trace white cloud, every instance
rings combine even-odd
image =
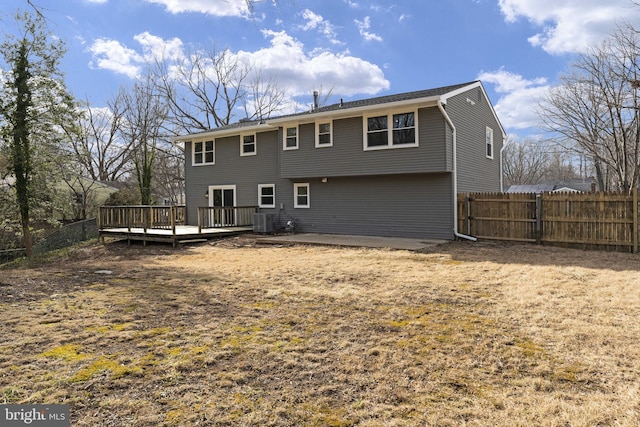
[[[146,0],[146,2],[164,5],[169,13],[176,14],[186,12],[194,12],[207,14],[215,16],[221,16],[244,17],[249,16],[250,12],[248,4],[246,0],[227,0],[223,1],[217,0]]]
[[[629,0],[499,0],[499,6],[507,22],[514,22],[523,17],[542,29],[539,33],[532,35],[528,40],[532,45],[541,47],[549,53],[554,54],[581,52],[591,45],[598,44],[611,34],[617,24],[621,24],[623,20],[632,20],[632,24],[640,24],[640,15],[637,7]]]
[[[184,58],[183,42],[177,38],[164,40],[147,32],[144,32],[134,36],[134,40],[138,42],[142,48],[142,54],[128,47],[116,40],[103,38],[95,40],[88,49],[91,53],[93,58],[90,64],[92,67],[109,70],[125,75],[131,78],[136,78],[140,76],[146,61],[152,61],[156,59],[163,58],[169,61],[176,61]]]
[[[302,13],[302,17],[306,20],[306,23],[299,27],[306,31],[313,30],[317,29],[334,44],[338,44],[339,42],[336,38],[336,34],[334,26],[327,20],[326,20],[321,16],[306,8]]]
[[[123,74],[131,78],[135,78],[139,76],[142,70],[141,64],[144,62],[144,58],[134,50],[128,48],[115,40],[102,38],[95,40],[88,50],[93,54],[93,59],[90,65],[102,69],[110,70],[120,74]]]
[[[135,36],[134,39],[141,44],[145,58],[150,60],[164,58],[165,60],[174,61],[184,59],[184,54],[183,44],[180,39],[176,38],[165,40],[160,37],[152,35],[146,31]]]
[[[370,41],[382,41],[383,39],[379,36],[375,34],[368,31],[370,28],[370,17],[366,16],[362,22],[356,19],[354,21],[361,35],[365,40]]]
[[[349,96],[357,94],[374,94],[389,88],[390,84],[380,67],[365,60],[347,54],[318,49],[306,51],[303,44],[283,31],[279,32],[263,30],[264,37],[270,40],[270,45],[253,52],[240,51],[236,52],[229,51],[230,60],[237,60],[261,75],[264,80],[274,79],[290,98],[310,95],[314,89],[325,88],[340,96]],[[115,40],[105,39],[96,39],[89,49],[93,56],[92,64],[98,68],[109,70],[135,78],[141,74],[145,61],[157,58],[164,58],[170,62],[185,59],[184,44],[177,38],[166,40],[146,32],[133,37],[141,46],[141,54]]]
[[[482,73],[477,77],[484,82],[493,84],[497,93],[500,94],[500,98],[495,104],[495,110],[501,122],[506,129],[524,129],[538,126],[540,124],[537,112],[539,103],[544,97],[550,88],[545,78],[537,78],[529,80],[520,75],[509,72],[503,69],[500,69],[496,71]]]
[[[88,1],[90,3],[103,4],[108,2],[108,0],[85,0]]]
[[[279,32],[264,30],[262,34],[271,39],[270,46],[253,52],[240,51],[235,54],[240,61],[248,65],[252,65],[266,77],[273,77],[287,93],[291,97],[310,95],[313,90],[321,87],[332,89],[335,94],[346,96],[357,94],[374,94],[389,88],[389,81],[385,79],[383,72],[378,66],[362,59],[351,56],[346,53],[338,54],[324,50],[314,50],[310,53],[305,52],[303,44],[283,31]]]

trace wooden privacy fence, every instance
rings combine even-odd
[[[475,193],[458,195],[458,227],[460,232],[481,239],[488,239],[543,243],[566,246],[577,246],[587,248],[638,252],[638,193],[636,188],[632,194],[621,193]]]

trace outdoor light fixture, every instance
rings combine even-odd
[[[325,177],[321,179],[321,182],[325,183],[328,182],[328,178]]]

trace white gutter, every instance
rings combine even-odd
[[[442,100],[440,98],[437,103],[439,109],[452,130],[452,151],[453,171],[452,175],[453,199],[453,232],[455,237],[465,239],[476,242],[477,238],[467,235],[462,234],[458,232],[458,223],[457,200],[457,135],[456,128],[443,106]]]

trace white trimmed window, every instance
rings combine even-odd
[[[275,184],[258,184],[258,206],[261,208],[275,208]]]
[[[486,127],[486,154],[487,158],[493,159],[493,129],[489,127]]]
[[[332,122],[316,122],[316,135],[315,146],[316,148],[325,147],[329,147],[333,145],[332,134]]]
[[[309,183],[294,183],[294,208],[310,208],[310,198]]]
[[[215,145],[213,140],[208,141],[198,141],[193,143],[193,165],[215,164]]]
[[[289,150],[298,149],[298,126],[292,127],[285,127],[283,130],[283,150]]]
[[[364,135],[364,150],[370,150],[396,148],[411,147],[418,146],[417,135],[416,114],[415,110],[410,112],[405,112],[374,116],[367,116],[363,117],[365,130]]]
[[[256,135],[254,134],[241,135],[241,145],[240,150],[241,156],[245,156],[256,155],[257,151],[256,140]]]

